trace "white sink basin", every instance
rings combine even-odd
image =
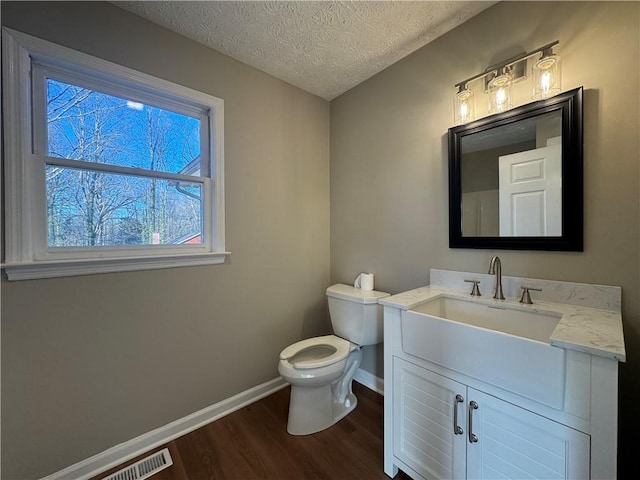
[[[413,309],[413,311],[474,326],[542,342],[549,343],[549,339],[560,319],[560,315],[510,309],[505,307],[471,302],[456,298],[440,297],[424,303]]]
[[[517,394],[558,409],[563,408],[565,375],[565,350],[549,345],[549,338],[560,319],[560,315],[518,310],[501,305],[482,303],[444,296],[440,296],[421,304],[410,310],[402,312],[401,321],[402,348],[407,353]]]

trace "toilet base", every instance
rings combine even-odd
[[[298,385],[292,384],[287,429],[291,435],[307,435],[319,432],[331,426],[341,420],[357,407],[357,399],[352,390],[352,380],[361,362],[362,356],[361,348],[356,348],[348,358],[344,374],[337,380],[328,384],[316,386]]]
[[[347,398],[348,402],[342,403],[334,402],[333,406],[334,408],[334,423],[336,423],[348,415],[352,411],[356,408],[357,404],[357,397],[351,392]]]
[[[319,432],[333,425],[345,417],[357,407],[357,397],[350,392],[344,402],[333,401],[332,386],[328,385],[313,388],[297,387],[292,385],[287,428],[288,433],[292,435],[307,435]]]

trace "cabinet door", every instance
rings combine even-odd
[[[426,479],[459,479],[465,477],[466,421],[466,386],[394,357],[393,401],[394,405],[394,455]],[[458,434],[454,433],[454,416],[457,411],[457,424],[461,427]],[[461,402],[456,400],[457,394],[463,398]]]
[[[467,429],[472,425],[472,432],[477,438],[477,442],[467,444],[467,479],[589,479],[590,436],[476,390],[469,388],[467,405],[469,418]],[[474,410],[469,408],[470,401],[475,401],[479,407]]]

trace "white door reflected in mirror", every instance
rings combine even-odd
[[[561,138],[557,137],[548,141],[546,147],[525,151],[499,157],[499,212],[500,236],[558,236],[562,235],[561,182],[562,169],[561,158]]]

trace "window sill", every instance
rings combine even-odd
[[[9,281],[50,278],[133,271],[172,268],[177,267],[211,265],[224,263],[230,252],[152,257],[106,258],[82,260],[65,260],[22,263],[4,264],[1,267]]]

